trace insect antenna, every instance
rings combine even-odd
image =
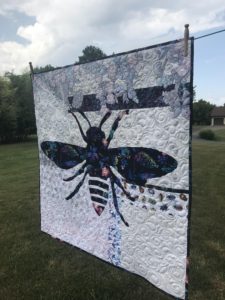
[[[87,117],[84,113],[84,112],[79,109],[77,109],[77,110],[88,123],[89,125],[90,128],[91,126],[91,124]]]
[[[76,116],[73,112],[71,108],[69,111],[73,116],[75,119],[77,123],[81,134],[83,139],[87,144],[87,141],[88,143],[87,138],[84,133],[80,124]]]
[[[100,123],[99,128],[101,128],[105,121],[110,117],[111,113],[111,111],[108,111],[103,117]]]

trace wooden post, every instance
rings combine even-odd
[[[34,73],[32,62],[29,62],[30,70],[32,78]]]
[[[185,27],[184,34],[184,55],[185,57],[188,56],[188,48],[189,32],[189,24],[185,24],[184,27]]]

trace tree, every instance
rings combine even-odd
[[[106,57],[106,54],[99,48],[91,45],[86,47],[85,47],[83,51],[82,50],[83,55],[81,56],[79,56],[79,63],[84,63],[92,61]]]
[[[43,67],[38,67],[38,66],[34,68],[34,73],[37,73],[50,71],[55,69],[55,67],[54,67],[50,64],[48,65],[47,65]]]
[[[34,108],[32,89],[30,74],[26,72],[21,75],[16,75],[12,73],[7,73],[6,75],[8,79],[10,79],[12,86],[14,90],[15,101],[16,121],[16,135],[18,142],[26,139],[28,135],[35,133],[36,131]]]
[[[197,125],[210,125],[211,121],[210,113],[215,105],[211,104],[211,103],[206,101],[202,99],[200,99],[200,100],[193,103],[193,123]]]
[[[25,72],[20,75],[16,75],[10,72],[6,72],[4,76],[0,77],[0,143],[23,141],[31,134],[36,134],[36,127],[33,96],[31,80],[29,72]],[[42,72],[56,69],[51,65],[47,65],[44,67],[38,67],[34,68],[34,72]]]
[[[0,142],[3,143],[11,142],[15,138],[16,132],[16,115],[15,98],[14,91],[11,82],[5,77],[0,77]]]

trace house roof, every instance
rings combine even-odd
[[[214,107],[211,113],[211,117],[225,117],[225,106],[221,107]]]

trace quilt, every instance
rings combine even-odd
[[[164,292],[178,299],[187,299],[190,204],[191,135],[190,124],[192,92],[193,56],[193,39],[188,42],[188,56],[184,56],[184,40],[173,41],[107,57],[99,60],[83,64],[76,64],[33,75],[33,86],[40,161],[40,197],[41,231],[77,247],[109,263],[139,275]]]

